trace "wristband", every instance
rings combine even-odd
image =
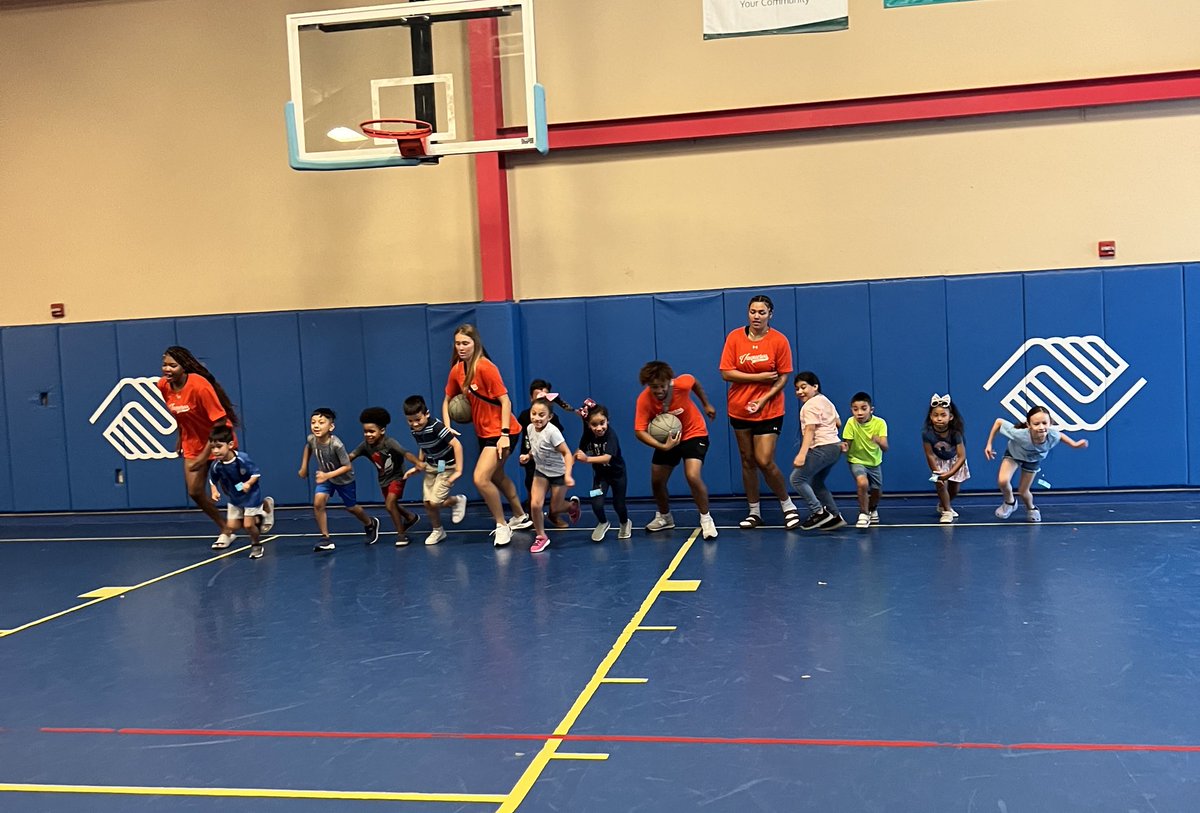
[[[500,429],[502,437],[503,436],[510,436],[510,429],[506,428]]]

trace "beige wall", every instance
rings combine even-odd
[[[288,93],[284,14],[361,3],[287,0],[104,0],[94,3],[0,10],[0,304],[0,325],[47,322],[49,302],[65,301],[71,321],[288,309],[474,300],[480,295],[470,159],[445,159],[438,168],[299,174],[287,168],[281,110]],[[1199,104],[1188,102],[1106,110],[731,140],[694,145],[568,153],[520,161],[510,174],[516,290],[520,297],[570,296],[857,278],[1095,265],[1095,240],[1117,239],[1121,264],[1200,259]],[[1116,0],[986,0],[927,8],[882,10],[882,0],[853,0],[848,33],[702,42],[699,0],[665,2],[539,0],[539,66],[556,122],[1195,68],[1200,5],[1191,0],[1136,6]]]

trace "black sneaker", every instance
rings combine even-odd
[[[326,552],[335,550],[335,544],[330,538],[325,538],[313,547],[314,552]]]
[[[835,530],[846,525],[846,521],[840,513],[836,514],[830,514],[826,513],[826,519],[819,524],[817,528],[824,531]]]
[[[801,530],[812,530],[817,528],[831,519],[831,515],[823,508],[814,512],[799,526]]]
[[[373,545],[379,540],[380,520],[375,517],[370,517],[370,523],[364,528],[365,540],[366,545]]]

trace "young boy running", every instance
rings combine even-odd
[[[232,538],[240,525],[245,528],[251,540],[250,559],[260,559],[264,553],[260,532],[268,531],[274,523],[273,500],[269,497],[264,499],[259,486],[260,474],[259,468],[248,455],[233,448],[233,431],[225,423],[212,427],[209,437],[209,446],[213,456],[208,477],[212,498],[215,503],[223,493],[227,499],[225,534]]]
[[[333,410],[321,407],[314,410],[310,419],[311,434],[307,438],[298,475],[302,479],[306,479],[310,456],[315,454],[317,459],[316,484],[314,503],[314,513],[321,540],[314,547],[314,551],[321,552],[333,551],[336,547],[329,534],[326,510],[326,505],[331,494],[337,494],[341,499],[344,507],[363,524],[366,544],[371,545],[378,541],[380,524],[378,518],[369,517],[357,503],[355,479],[352,465],[344,445],[332,432],[335,426],[336,415]]]
[[[851,400],[852,419],[843,426],[841,450],[846,454],[851,472],[856,481],[859,510],[856,528],[867,528],[873,523],[879,523],[877,510],[882,491],[882,456],[888,448],[886,421],[874,415],[872,400],[867,392],[857,392]]]
[[[363,427],[364,441],[349,454],[350,461],[366,456],[376,467],[381,491],[385,501],[385,508],[391,517],[397,533],[395,545],[401,548],[409,543],[407,531],[419,521],[419,516],[400,505],[405,483],[403,463],[405,459],[416,466],[420,460],[386,432],[391,420],[390,413],[383,407],[369,407],[361,412],[359,419]]]
[[[404,403],[405,416],[420,451],[417,463],[404,474],[405,479],[418,471],[424,472],[423,498],[432,529],[425,541],[425,545],[435,545],[446,538],[446,533],[441,523],[440,508],[451,508],[451,521],[456,524],[464,518],[468,501],[465,495],[450,496],[450,488],[463,472],[463,450],[461,442],[453,436],[441,420],[431,416],[424,398],[418,394],[407,398]]]

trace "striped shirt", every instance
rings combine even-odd
[[[452,465],[454,461],[454,453],[450,442],[452,437],[445,425],[437,418],[430,416],[425,426],[421,429],[412,431],[414,440],[420,448],[424,456],[425,461],[435,463],[443,460]]]

